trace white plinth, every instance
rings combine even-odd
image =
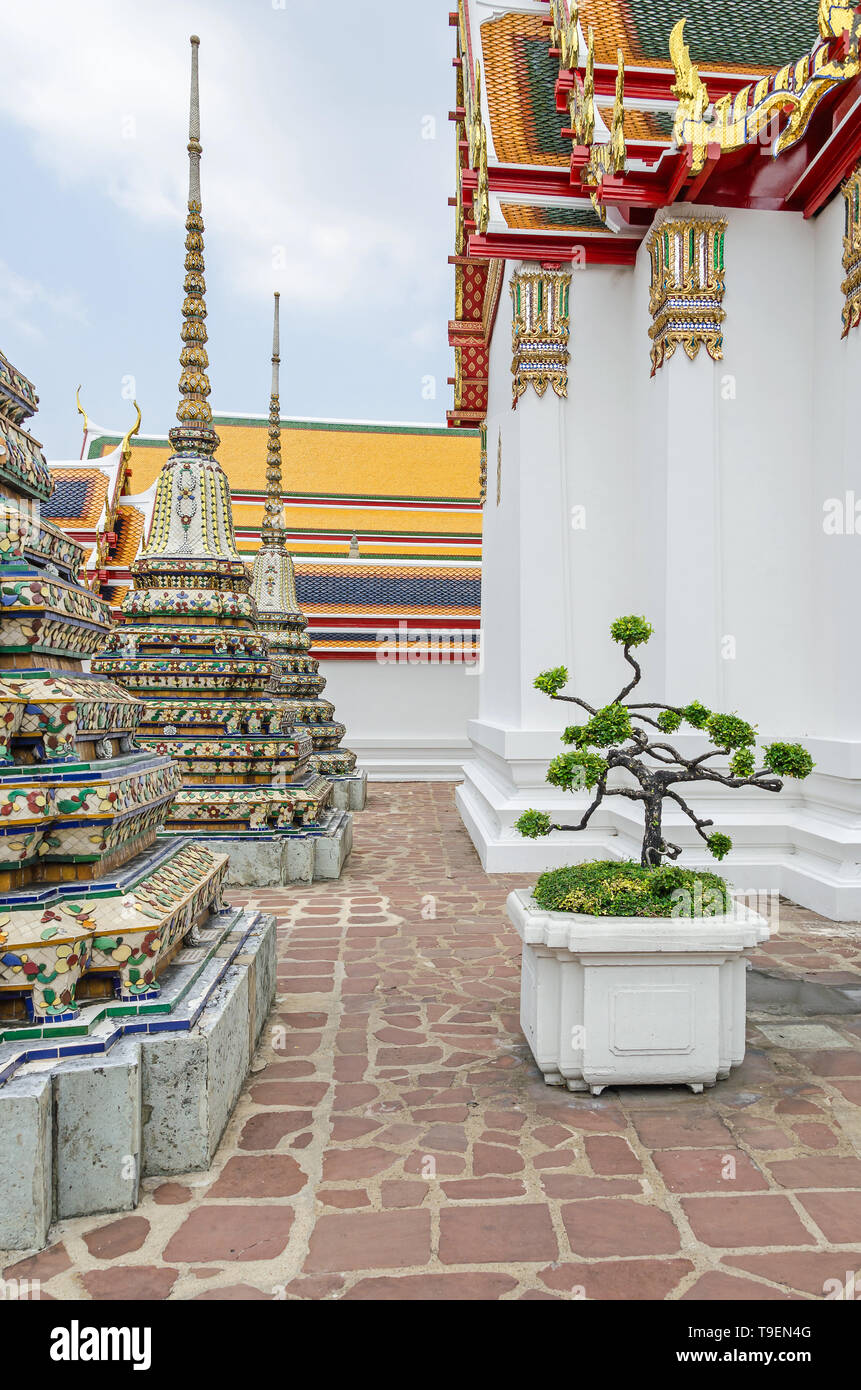
[[[546,1083],[599,1093],[607,1085],[686,1084],[698,1091],[724,1077],[745,1058],[746,963],[743,951],[768,938],[769,928],[763,917],[741,906],[727,915],[701,918],[615,918],[546,911],[538,907],[528,891],[511,892],[506,909],[523,943],[521,982],[521,1026]]]

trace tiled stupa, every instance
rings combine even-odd
[[[332,784],[311,767],[311,736],[292,727],[285,704],[268,690],[275,672],[266,636],[259,630],[249,575],[236,547],[228,481],[215,455],[219,443],[210,410],[201,204],[197,38],[193,38],[189,154],[190,166],[178,423],[169,432],[173,452],[159,475],[149,538],[132,569],[134,588],[122,602],[123,621],[92,665],[113,677],[146,703],[140,731],[149,746],[175,759],[184,779],[167,821],[168,832],[215,836],[231,851],[230,881],[256,884],[312,875],[308,865],[286,869],[284,836],[329,842],[321,861],[320,845],[308,847],[318,876],[336,877],[349,847],[350,819],[332,807]]]
[[[366,775],[356,770],[356,754],[340,745],[345,726],[334,719],[334,704],[320,696],[327,682],[319,673],[319,663],[312,655],[307,619],[297,601],[293,561],[287,549],[283,515],[279,377],[280,357],[279,326],[279,296],[276,292],[274,304],[273,350],[266,475],[266,499],[261,535],[262,544],[255,556],[252,574],[252,593],[257,607],[259,627],[268,639],[270,655],[276,663],[277,673],[270,690],[282,700],[296,728],[308,734],[314,743],[310,766],[333,781],[336,805],[362,810],[366,797]]]
[[[78,581],[85,549],[39,513],[54,487],[40,448],[26,427],[39,402],[31,383],[0,354],[0,861],[0,1023],[8,1026],[75,1021],[82,1001],[112,995],[134,1002],[158,993],[157,974],[219,898],[227,858],[187,839],[156,846],[156,836],[181,782],[179,771],[165,754],[138,747],[135,734],[143,709],[125,690],[104,676],[84,674],[82,667],[108,631],[108,605]]]

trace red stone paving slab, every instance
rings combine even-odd
[[[742,1150],[730,1147],[724,1151],[718,1148],[655,1151],[654,1161],[669,1191],[689,1193],[754,1191],[766,1189],[768,1185],[765,1176]]]
[[[681,1296],[681,1301],[709,1301],[714,1300],[753,1301],[757,1300],[770,1301],[785,1301],[800,1297],[800,1295],[779,1290],[753,1280],[736,1277],[720,1271],[709,1271]]]
[[[196,1295],[194,1301],[269,1301],[271,1296],[260,1289],[244,1284],[232,1284]]]
[[[802,1192],[798,1198],[799,1202],[810,1215],[822,1232],[826,1240],[834,1244],[849,1244],[861,1241],[861,1192],[836,1191],[832,1192]]]
[[[535,1204],[524,1204],[507,1207],[477,1206],[442,1210],[440,1217],[440,1238],[439,1257],[443,1264],[509,1263],[555,1259],[558,1252],[557,1242],[547,1206]]]
[[[852,1287],[851,1278],[861,1271],[861,1249],[836,1252],[794,1252],[724,1257],[724,1264],[757,1274],[773,1282],[803,1292],[807,1292],[822,1297],[835,1291],[830,1281],[839,1281],[841,1285]],[[856,1282],[861,1293],[861,1276]]]
[[[178,1276],[178,1271],[168,1267],[126,1266],[91,1271],[80,1276],[81,1283],[92,1300],[115,1301],[154,1301],[167,1299]]]
[[[241,1155],[230,1158],[218,1179],[207,1191],[207,1198],[273,1198],[290,1196],[300,1191],[307,1181],[306,1173],[290,1155],[268,1153],[264,1155]]]
[[[642,1171],[642,1165],[624,1138],[612,1136],[589,1136],[584,1140],[586,1154],[596,1174],[605,1175],[620,1175],[637,1174]]]
[[[638,1115],[634,1116],[634,1124],[642,1144],[654,1149],[699,1148],[717,1146],[732,1147],[732,1134],[721,1118],[703,1106],[702,1108]]]
[[[369,1278],[362,1279],[345,1294],[345,1301],[389,1301],[427,1301],[446,1300],[471,1301],[496,1300],[516,1287],[517,1280],[508,1275],[489,1273],[448,1273]]]
[[[679,1233],[670,1215],[644,1203],[624,1198],[577,1201],[562,1207],[562,1216],[571,1249],[574,1253],[586,1257],[617,1255],[625,1256],[673,1254],[680,1248]]]
[[[664,1300],[695,1267],[687,1259],[622,1259],[593,1263],[584,1261],[573,1264],[559,1264],[541,1271],[541,1279],[549,1288],[564,1291],[573,1295],[575,1291],[586,1300]]]
[[[168,1181],[162,1183],[152,1191],[153,1201],[158,1205],[178,1205],[189,1201],[192,1196],[192,1190],[183,1184]]]
[[[170,1239],[164,1252],[164,1259],[169,1262],[207,1263],[213,1260],[237,1261],[261,1261],[274,1259],[285,1247],[293,1221],[293,1208],[274,1204],[218,1206],[212,1204],[193,1210]]]
[[[409,1267],[426,1263],[430,1257],[431,1213],[423,1211],[392,1211],[388,1212],[351,1215],[323,1216],[318,1219],[311,1239],[309,1254],[304,1266],[306,1272],[332,1271],[337,1272],[366,1269]]]
[[[723,1197],[698,1197],[682,1199],[682,1207],[696,1237],[708,1245],[725,1248],[775,1245],[786,1246],[814,1245],[814,1238],[803,1226],[787,1197],[773,1194],[747,1196],[733,1194]]]
[[[137,1250],[142,1246],[150,1231],[150,1222],[141,1216],[136,1215],[120,1218],[100,1227],[89,1233],[84,1234],[83,1238],[91,1255],[101,1259],[112,1259]]]
[[[773,1176],[782,1186],[793,1189],[838,1188],[850,1188],[861,1189],[861,1158],[818,1155],[770,1162],[768,1166]]]

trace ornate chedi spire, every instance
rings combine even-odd
[[[272,370],[266,469],[266,497],[261,534],[263,544],[284,547],[286,539],[283,517],[281,445],[280,430],[280,394],[279,381],[280,359],[280,294],[276,291],[274,295]]]
[[[234,864],[242,863],[245,883],[281,881],[283,835],[349,838],[338,812],[331,809],[332,785],[311,765],[312,743],[306,731],[293,728],[286,705],[270,691],[275,670],[265,633],[260,630],[248,573],[236,548],[228,481],[215,456],[219,441],[212,425],[209,393],[200,173],[201,152],[197,71],[198,39],[193,37],[189,151],[190,168],[185,267],[180,389],[177,424],[169,431],[173,452],[159,476],[151,530],[147,544],[132,568],[135,588],[122,603],[124,620],[94,664],[146,702],[140,733],[146,741],[176,759],[185,782],[170,813],[169,832],[198,833],[229,843]],[[248,856],[235,856],[238,840],[255,840],[253,859],[261,877],[248,876]],[[269,858],[259,846],[265,840],[272,844]]]
[[[310,636],[307,630],[307,620],[298,603],[293,562],[287,548],[283,513],[279,378],[280,356],[279,317],[279,294],[275,292],[272,367],[266,470],[266,497],[261,533],[262,544],[255,557],[252,576],[252,593],[257,606],[259,626],[268,639],[270,654],[279,669],[270,690],[284,701],[295,726],[310,735],[314,749],[311,762],[316,771],[334,779],[339,803],[359,810],[365,803],[365,779],[355,771],[356,754],[338,746],[346,728],[333,720],[334,705],[318,697],[325,685],[317,660],[310,653]],[[339,780],[348,779],[357,785],[340,797]]]
[[[174,453],[159,476],[150,535],[142,555],[209,555],[239,560],[233,528],[229,481],[214,456],[220,440],[212,425],[212,412],[208,401],[209,391],[205,293],[203,223],[200,181],[201,146],[198,71],[199,37],[191,36],[191,80],[188,151],[189,161],[189,187],[186,223],[184,297],[182,307],[180,399],[177,409],[177,424],[168,433]]]

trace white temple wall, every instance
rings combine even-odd
[[[464,760],[470,752],[466,723],[478,712],[479,681],[474,668],[461,664],[385,664],[374,661],[322,660],[319,668],[327,683],[323,695],[335,703],[335,718],[347,725],[343,744],[357,753],[359,765],[367,770],[370,780],[460,780]]]
[[[812,423],[809,564],[812,608],[816,615],[807,675],[812,709],[816,711],[815,732],[822,737],[840,740],[840,757],[844,765],[851,755],[858,763],[854,774],[861,777],[861,645],[856,636],[858,625],[858,597],[861,590],[861,507],[855,516],[855,498],[861,503],[861,455],[858,408],[861,379],[861,331],[854,329],[844,341],[840,339],[841,283],[843,274],[840,263],[844,222],[842,198],[835,198],[814,222],[815,258],[813,277],[815,315],[811,354],[815,374],[811,418]]]
[[[818,763],[814,776],[780,794],[698,789],[694,799],[734,839],[735,851],[723,868],[739,886],[779,890],[831,916],[861,917],[861,644],[855,638],[861,559],[861,471],[857,466],[857,382],[861,380],[861,330],[840,340],[842,198],[813,222],[796,215],[730,210],[727,216],[724,358],[714,363],[703,348],[692,363],[681,349],[649,379],[649,258],[644,244],[633,271],[594,267],[572,273],[569,393],[566,401],[528,389],[511,412],[511,303],[504,290],[492,343],[483,586],[485,657],[479,718],[469,725],[473,751],[457,801],[483,862],[491,871],[532,870],[600,855],[618,857],[638,853],[638,815],[619,799],[598,813],[586,832],[524,842],[512,828],[522,810],[532,805],[570,822],[589,804],[548,787],[543,778],[568,712],[531,689],[536,671],[564,662],[572,671],[572,688],[601,703],[617,692],[623,667],[607,632],[613,616],[645,612],[657,629],[644,655],[643,698],[702,701],[752,720],[764,739],[803,739]],[[684,862],[714,863],[680,814],[668,832],[686,846]],[[842,507],[844,535],[825,534],[822,504]],[[503,434],[503,498],[496,509],[496,437]],[[668,215],[691,216],[692,208],[682,204]],[[698,735],[679,735],[692,747]]]
[[[487,496],[482,518],[482,662],[485,675],[480,682],[479,717],[491,721],[515,723],[520,719],[522,688],[521,663],[520,468],[520,432],[516,412],[511,411],[511,379],[509,369],[511,357],[511,304],[507,278],[500,291],[497,325],[491,342],[489,378],[489,409],[487,419]],[[501,437],[500,502],[497,506],[498,445]],[[490,569],[485,566],[485,553],[489,556]]]

